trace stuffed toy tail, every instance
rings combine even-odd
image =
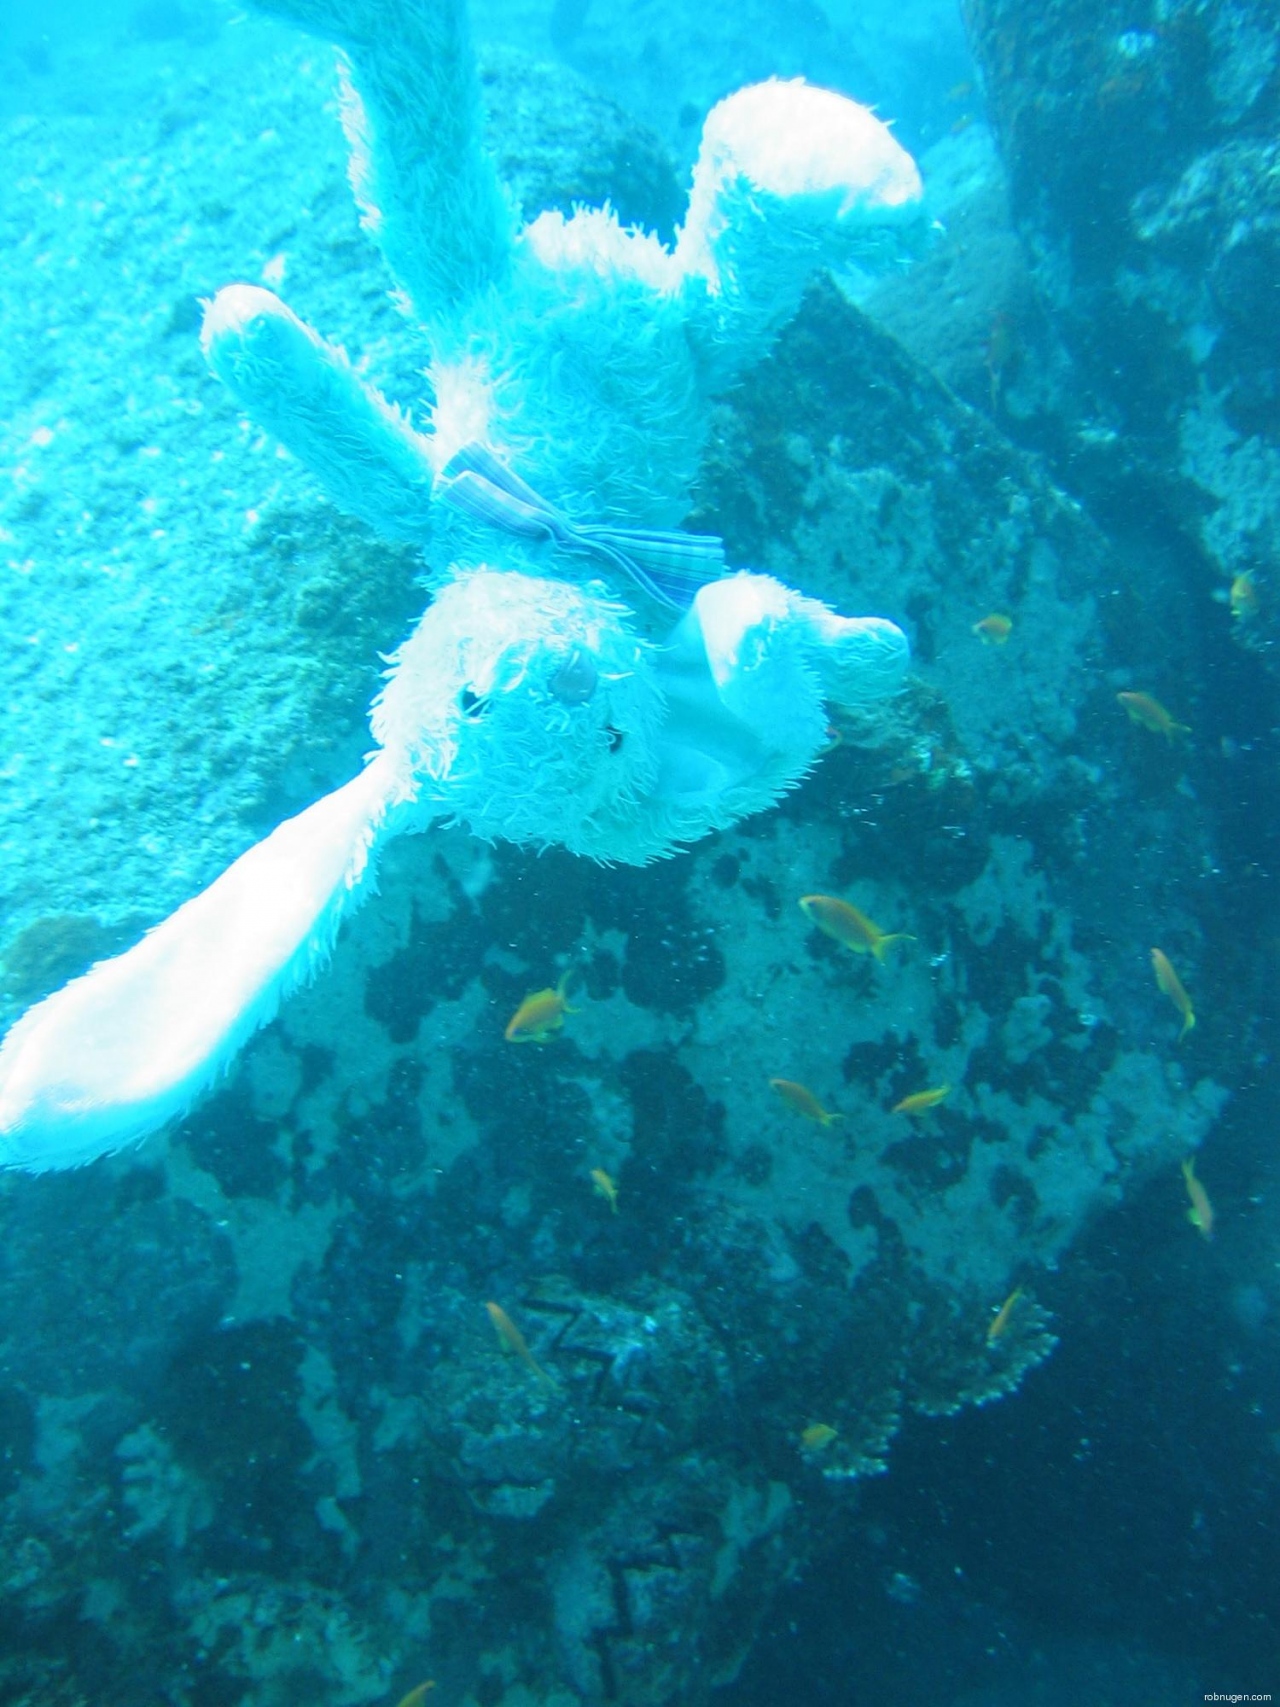
[[[23,1015],[0,1045],[0,1165],[36,1172],[79,1166],[142,1138],[182,1112],[220,1075],[250,1034],[273,1017],[281,999],[311,976],[330,954],[341,918],[354,906],[400,794],[392,762],[380,753],[357,778],[288,821],[234,862],[219,878],[119,957],[101,962]]]

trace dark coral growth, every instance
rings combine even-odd
[[[1236,623],[1236,638],[1267,658],[1280,623],[1274,519],[1280,509],[1277,431],[1280,368],[1273,326],[1279,198],[1275,135],[1280,93],[1273,10],[1266,0],[1211,0],[1165,8],[1059,0],[1032,11],[1015,0],[967,0],[965,10],[1010,180],[1014,216],[1025,242],[1039,304],[1061,350],[1049,435],[1064,475],[1118,519],[1127,513],[1149,541],[1177,541],[1189,576],[1216,574],[1223,604],[1233,576],[1251,574],[1261,597]],[[1141,511],[1131,501],[1138,486],[1145,496]]]
[[[551,208],[570,215],[576,205],[597,206],[609,201],[624,226],[653,231],[669,242],[684,211],[684,192],[660,140],[599,91],[561,65],[536,60],[513,48],[492,44],[480,56],[481,91],[500,176],[526,217]]]
[[[183,1346],[166,1367],[153,1412],[157,1430],[185,1471],[209,1488],[213,1514],[197,1542],[212,1567],[224,1569],[253,1564],[267,1554],[284,1563],[304,1560],[320,1540],[315,1527],[314,1500],[323,1490],[322,1479],[305,1475],[314,1445],[298,1414],[301,1389],[298,1371],[305,1350],[297,1333],[289,1324],[278,1322],[229,1327]]]
[[[237,1085],[194,1114],[187,1127],[187,1142],[194,1160],[214,1177],[228,1197],[250,1195],[272,1197],[288,1176],[288,1164],[280,1152],[287,1137],[275,1124],[255,1116],[246,1086]]]
[[[109,928],[93,915],[58,914],[36,919],[17,934],[3,953],[4,993],[18,1006],[27,1007],[96,963],[122,947],[122,931]]]
[[[420,1025],[440,999],[456,999],[480,970],[484,950],[472,912],[465,904],[456,907],[443,922],[425,921],[415,909],[407,943],[387,962],[371,971],[366,979],[365,1011],[382,1026],[394,1044],[412,1043]],[[436,861],[436,874],[448,882],[450,876],[442,861]]]

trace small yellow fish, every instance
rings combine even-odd
[[[428,1680],[411,1689],[398,1703],[398,1707],[420,1707],[429,1692],[436,1688],[434,1680]]]
[[[1169,998],[1182,1019],[1182,1026],[1178,1036],[1178,1042],[1196,1025],[1196,1019],[1191,1000],[1177,973],[1167,956],[1159,948],[1152,948],[1151,960],[1158,989]]]
[[[1003,391],[1009,379],[1021,363],[1022,349],[1016,321],[1008,312],[1001,310],[992,315],[985,351],[985,364],[989,375],[990,401],[993,414],[999,410]]]
[[[511,1352],[543,1383],[554,1390],[558,1384],[535,1360],[521,1332],[503,1308],[495,1302],[486,1302],[485,1307],[496,1330],[500,1343],[504,1350]]]
[[[992,613],[972,625],[972,632],[980,638],[984,644],[1002,646],[1008,641],[1013,628],[1012,619],[1003,613]]]
[[[829,1424],[815,1423],[807,1426],[801,1433],[799,1438],[802,1451],[816,1455],[826,1449],[838,1436],[838,1430]]]
[[[797,1082],[782,1078],[770,1078],[769,1085],[791,1111],[826,1128],[830,1127],[845,1118],[840,1112],[828,1112],[808,1088]]]
[[[939,1086],[927,1089],[908,1095],[896,1104],[890,1111],[895,1114],[903,1114],[914,1118],[920,1116],[939,1105],[950,1094],[951,1086],[945,1083]]]
[[[987,1344],[991,1344],[999,1340],[1007,1330],[1011,1316],[1024,1290],[1020,1284],[1008,1296],[988,1326],[986,1333]]]
[[[897,942],[917,940],[906,933],[886,933],[857,908],[838,898],[822,895],[810,895],[801,898],[798,905],[812,924],[844,946],[859,954],[869,953],[882,963],[889,947]]]
[[[556,987],[543,989],[526,996],[506,1026],[504,1034],[506,1041],[514,1043],[547,1043],[562,1029],[565,1015],[579,1012],[568,1004],[566,993],[568,982],[572,974],[571,968],[563,974]]]
[[[1229,606],[1233,618],[1243,623],[1251,620],[1258,614],[1259,600],[1256,585],[1251,576],[1246,572],[1242,572],[1233,579],[1229,595]]]
[[[612,1213],[618,1214],[618,1193],[616,1183],[603,1168],[592,1168],[590,1174],[596,1194],[603,1198],[609,1203]]]
[[[1163,705],[1151,695],[1140,691],[1122,691],[1115,696],[1127,713],[1131,721],[1154,733],[1159,733],[1171,742],[1177,737],[1191,734],[1189,726],[1176,721]]]
[[[1206,1240],[1212,1240],[1215,1217],[1214,1211],[1206,1190],[1194,1172],[1194,1159],[1188,1159],[1180,1163],[1191,1205],[1187,1217]]]

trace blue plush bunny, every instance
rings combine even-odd
[[[28,1012],[0,1045],[0,1164],[39,1170],[79,1165],[149,1133],[189,1106],[286,995],[318,968],[388,838],[448,818],[487,836],[639,865],[771,804],[810,768],[825,739],[827,701],[862,707],[896,690],[908,663],[905,636],[887,620],[843,617],[764,575],[723,575],[718,542],[675,533],[705,437],[711,397],[762,352],[820,262],[884,253],[894,231],[920,221],[915,165],[871,114],[838,96],[797,83],[766,83],[724,100],[706,123],[687,219],[673,249],[619,227],[608,210],[546,215],[518,229],[481,146],[469,54],[458,0],[290,0],[270,6],[341,41],[350,56],[347,108],[358,194],[433,346],[429,430],[420,432],[268,291],[232,285],[208,307],[203,336],[208,359],[247,409],[309,465],[341,506],[391,536],[432,542],[453,560],[432,604],[398,655],[371,717],[378,749],[359,776],[278,828],[125,954],[100,964]],[[649,599],[640,617],[620,600],[640,586]]]

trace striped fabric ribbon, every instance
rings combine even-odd
[[[596,557],[628,576],[658,603],[680,612],[688,609],[699,588],[725,573],[724,546],[717,536],[573,523],[480,443],[465,445],[443,469],[436,495],[460,512],[482,523],[522,539],[552,542],[563,550]]]

